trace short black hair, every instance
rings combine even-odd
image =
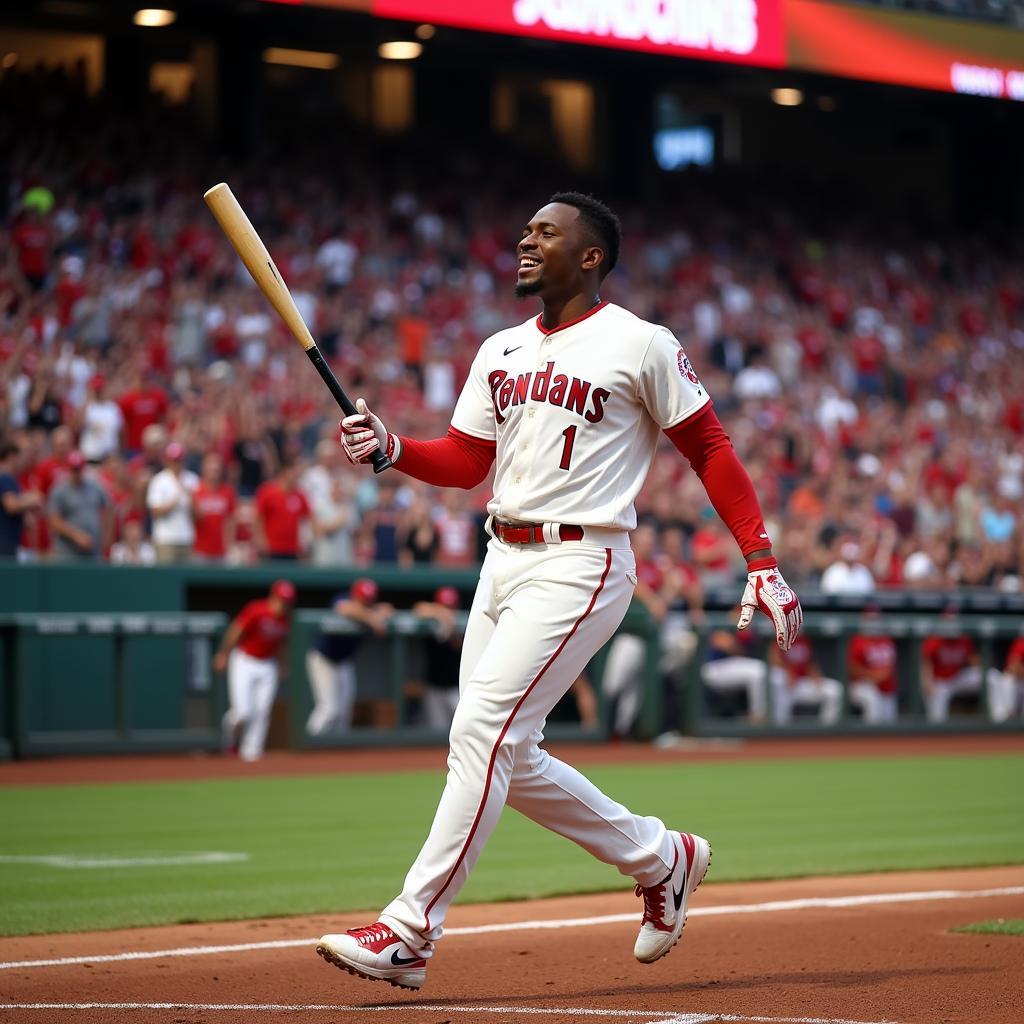
[[[573,191],[566,191],[553,194],[548,202],[564,204],[575,207],[598,245],[603,249],[605,257],[600,276],[602,278],[615,267],[618,261],[622,234],[620,219],[605,203],[593,196]]]

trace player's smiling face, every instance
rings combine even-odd
[[[551,203],[539,210],[525,228],[517,249],[518,270],[515,291],[517,297],[539,295],[543,300],[550,296],[570,295],[582,289],[588,253],[599,251],[588,245],[580,228],[580,214],[575,207],[559,203]]]

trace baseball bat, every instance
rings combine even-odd
[[[205,192],[204,199],[230,242],[256,283],[304,350],[339,406],[346,416],[357,415],[358,411],[322,355],[299,311],[289,290],[260,237],[226,183],[219,183]],[[377,450],[371,457],[374,472],[379,474],[393,465],[382,450]]]

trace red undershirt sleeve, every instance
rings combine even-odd
[[[744,557],[755,551],[771,547],[756,494],[749,476],[738,457],[712,406],[708,404],[700,412],[665,432],[674,445],[686,458],[701,481],[716,512],[732,533]]]
[[[495,458],[496,442],[479,439],[450,427],[446,437],[423,441],[400,436],[401,451],[394,468],[414,478],[435,486],[471,489],[484,480]]]

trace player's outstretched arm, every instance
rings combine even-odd
[[[357,403],[358,415],[344,418],[340,424],[340,439],[347,458],[354,464],[368,463],[376,450],[383,450],[401,472],[432,485],[471,489],[483,481],[495,458],[495,444],[466,434],[452,427],[445,438],[422,441],[396,435],[387,430],[380,418],[370,411],[362,398]]]
[[[754,488],[712,406],[708,403],[697,414],[666,433],[676,447],[688,460],[702,482],[714,509],[732,533],[747,561],[748,576],[741,602],[741,614],[737,625],[740,630],[748,627],[757,608],[772,618],[779,648],[786,651],[791,647],[802,627],[803,612],[795,592],[786,584],[773,553]]]

